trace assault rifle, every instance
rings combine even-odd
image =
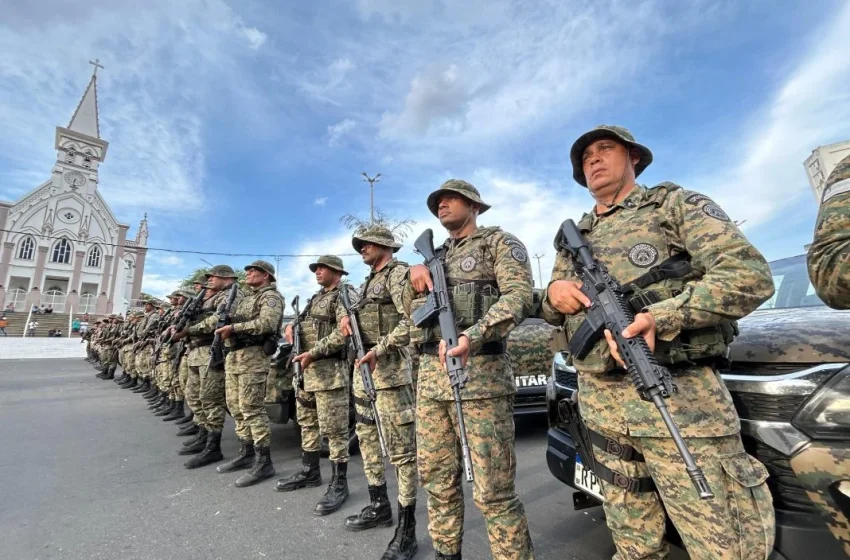
[[[376,401],[377,394],[369,364],[364,362],[360,366],[360,371],[364,389],[370,407],[377,431],[382,457],[387,457],[387,451]],[[366,352],[359,327],[359,323],[356,311],[352,307],[347,286],[342,286],[340,293],[341,302],[349,317],[352,334],[350,339],[353,346],[358,360],[363,358]]]
[[[588,244],[572,220],[566,220],[562,225],[558,241],[561,248],[572,254],[576,273],[582,282],[581,290],[592,303],[586,314],[586,330],[592,330],[595,340],[600,340],[605,328],[611,332],[632,382],[643,400],[652,402],[658,410],[683,460],[687,472],[701,499],[710,499],[714,496],[702,471],[696,464],[663,400],[677,391],[669,370],[658,363],[643,337],[625,338],[622,334],[623,330],[634,321],[634,314],[623,296],[622,287],[609,273],[605,266],[594,258]],[[593,346],[583,339],[580,349],[575,347],[577,359],[584,358]]]
[[[217,316],[216,330],[230,324],[231,320],[231,313],[238,291],[238,283],[234,281],[231,287],[226,301],[220,304],[216,312]],[[220,334],[216,333],[209,351],[210,359],[208,364],[208,368],[220,367],[224,362],[224,352],[223,343]]]
[[[202,307],[207,288],[204,287],[194,296],[184,303],[184,305],[173,315],[169,324],[160,335],[155,348],[155,363],[159,363],[159,359],[162,348],[172,343],[174,333],[178,333],[185,329],[189,321],[195,318]],[[168,327],[175,326],[173,331]],[[167,337],[163,337],[167,332]]]
[[[293,384],[296,390],[300,388],[303,389],[304,383],[304,376],[303,367],[300,362],[292,360],[302,352],[302,342],[301,338],[302,334],[301,319],[299,305],[299,296],[296,295],[293,299],[291,304],[294,310],[295,318],[292,328],[292,339],[291,350],[289,358],[289,362],[292,366],[294,374],[293,380]]]
[[[458,336],[454,314],[451,307],[443,262],[436,255],[433,244],[433,231],[427,228],[414,243],[415,251],[424,257],[426,265],[429,269],[434,288],[428,293],[426,302],[412,313],[412,321],[416,327],[421,327],[432,322],[438,316],[442,339],[446,344],[446,366],[456,408],[466,482],[472,482],[474,478],[462,407],[461,390],[469,379],[464,371],[460,358],[448,355],[448,351],[456,347],[458,343]]]

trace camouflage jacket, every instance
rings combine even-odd
[[[350,369],[350,363],[346,354],[346,340],[338,326],[339,321],[347,314],[338,295],[339,289],[348,289],[352,304],[359,302],[359,296],[354,288],[348,284],[341,282],[329,290],[322,289],[310,299],[302,314],[302,332],[304,348],[315,361],[304,371],[304,387],[306,391],[324,391],[347,386]],[[318,316],[327,318],[327,321],[317,321]],[[324,334],[326,329],[329,334]]]
[[[282,295],[277,291],[275,282],[268,286],[257,289],[252,289],[234,305],[231,320],[233,327],[233,335],[224,342],[230,350],[227,354],[225,368],[230,373],[267,373],[269,368],[269,356],[264,353],[262,345],[240,346],[250,341],[255,343],[264,339],[277,338],[283,315],[285,302]]]
[[[205,299],[201,307],[201,313],[198,319],[188,327],[188,334],[195,339],[206,341],[200,346],[209,346],[212,342],[213,335],[217,322],[217,317],[216,312],[220,304],[226,303],[230,287],[214,293]],[[237,307],[242,295],[241,291],[237,290],[237,294],[233,309]]]
[[[652,189],[636,186],[623,201],[601,215],[586,214],[578,225],[591,245],[595,257],[606,266],[613,277],[624,284],[646,273],[651,267],[676,254],[688,253],[694,270],[681,289],[666,293],[663,279],[660,291],[669,297],[646,307],[657,323],[657,340],[672,341],[681,331],[712,326],[747,315],[773,294],[772,276],[764,258],[748,241],[721,208],[704,195],[688,191],[668,182]],[[603,337],[584,360],[577,360],[582,415],[589,423],[626,434],[645,437],[668,437],[666,427],[652,404],[641,400],[629,379],[616,365]],[[728,391],[712,367],[695,365],[676,368],[674,380],[680,390],[667,401],[671,413],[685,437],[713,437],[738,433],[739,421]],[[568,339],[584,320],[584,313],[566,317],[549,304],[547,293],[542,306],[542,317],[551,324],[564,327]],[[576,280],[571,257],[563,252],[558,252],[551,280]]]
[[[138,332],[138,340],[142,342],[141,346],[146,346],[152,344],[157,334],[160,321],[160,316],[155,310],[149,313],[146,313],[144,317],[140,322],[141,328]]]
[[[830,174],[826,182],[822,201],[816,224],[813,242],[808,250],[808,266],[810,278],[819,296],[831,307],[839,309],[850,309],[850,155],[842,160]]]
[[[378,357],[377,366],[373,374],[373,382],[377,389],[400,386],[413,383],[406,359],[402,356],[401,349],[407,346],[410,340],[409,331],[410,320],[404,313],[402,298],[404,288],[407,282],[409,265],[394,259],[379,271],[372,270],[360,290],[362,298],[360,306],[371,297],[384,298],[388,295],[399,316],[399,320],[392,330],[379,339],[373,349]],[[362,316],[358,314],[363,331]]]
[[[532,275],[527,252],[521,241],[511,234],[494,227],[477,229],[464,239],[448,239],[443,245],[445,270],[447,278],[472,278],[495,282],[498,290],[498,299],[484,314],[482,318],[459,334],[468,336],[471,352],[465,371],[469,379],[462,392],[463,399],[480,399],[514,394],[516,389],[512,369],[505,354],[489,355],[474,354],[487,342],[505,341],[511,331],[529,315],[532,304]],[[417,383],[417,394],[436,400],[449,400],[453,398],[448,377],[438,361],[436,367],[426,366],[427,361],[436,361],[436,357],[425,355],[420,357],[420,366]],[[403,288],[402,303],[406,317],[410,318],[413,312],[423,301],[423,294],[417,294],[411,284],[407,283]]]

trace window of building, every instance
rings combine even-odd
[[[88,168],[92,167],[91,166],[91,159],[89,156],[85,156],[83,159],[83,167]]]
[[[102,253],[99,246],[95,245],[91,247],[88,253],[86,261],[86,266],[91,267],[99,267],[101,263],[101,259]]]
[[[66,154],[65,161],[67,163],[74,163],[76,154],[73,150],[69,150]]]
[[[69,264],[72,250],[70,242],[66,239],[61,239],[55,244],[52,255],[51,262]]]
[[[27,237],[23,239],[20,245],[17,257],[20,259],[30,260],[34,259],[35,243],[32,237]]]

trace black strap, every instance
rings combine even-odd
[[[625,461],[645,462],[644,456],[633,447],[626,444],[622,444],[599,433],[593,430],[588,427],[587,430],[591,443],[598,448]]]
[[[310,409],[316,409],[317,406],[315,401],[310,401],[299,396],[296,397],[297,402],[303,406],[304,407]]]
[[[355,404],[368,409],[371,408],[371,401],[368,400],[358,396],[356,395],[352,397],[355,403]]]
[[[473,353],[473,355],[500,355],[505,353],[506,349],[506,344],[502,341],[494,341],[483,344],[481,348],[478,351]],[[417,349],[420,354],[425,354],[435,356],[439,356],[439,342],[425,342],[427,343],[418,344]]]
[[[655,266],[639,277],[623,285],[623,294],[630,295],[634,292],[636,288],[643,289],[664,279],[681,278],[689,274],[693,271],[693,267],[690,262],[691,258],[689,254],[684,252],[672,256]]]
[[[356,411],[355,412],[355,418],[356,422],[361,424],[368,425],[375,425],[375,420],[371,418],[365,416]]]
[[[593,471],[599,479],[633,493],[641,493],[652,492],[656,490],[656,486],[651,477],[632,478],[606,467],[597,461]]]

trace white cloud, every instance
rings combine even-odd
[[[184,264],[184,260],[180,257],[176,255],[166,253],[158,252],[150,252],[148,258],[148,259],[156,263],[167,266],[181,266]]]
[[[328,145],[332,147],[339,145],[341,139],[347,134],[354,130],[356,123],[350,119],[346,119],[342,121],[327,127],[328,135]]]
[[[348,74],[357,67],[349,57],[342,57],[335,60],[326,67],[314,68],[303,77],[298,80],[298,88],[315,98],[333,105],[341,105],[335,98],[351,90],[351,84],[347,82]]]
[[[247,26],[240,24],[238,28],[248,42],[251,49],[258,50],[267,40],[267,35],[255,27]]]
[[[152,273],[147,273],[143,275],[142,284],[142,290],[146,293],[158,298],[163,298],[179,287],[183,279],[182,277],[177,277]]]
[[[325,206],[326,203],[328,199],[327,197],[321,197],[314,200],[314,205],[319,206]]]
[[[748,220],[746,227],[752,227],[765,222],[804,197],[811,198],[803,163],[815,147],[850,138],[850,51],[850,4],[848,4],[822,29],[814,34],[818,39],[767,104],[756,113],[744,127],[743,139],[734,141],[726,154],[720,154],[718,159],[727,157],[736,163],[728,173],[706,177],[695,178],[693,184],[716,198],[721,205],[734,209],[734,218]]]

